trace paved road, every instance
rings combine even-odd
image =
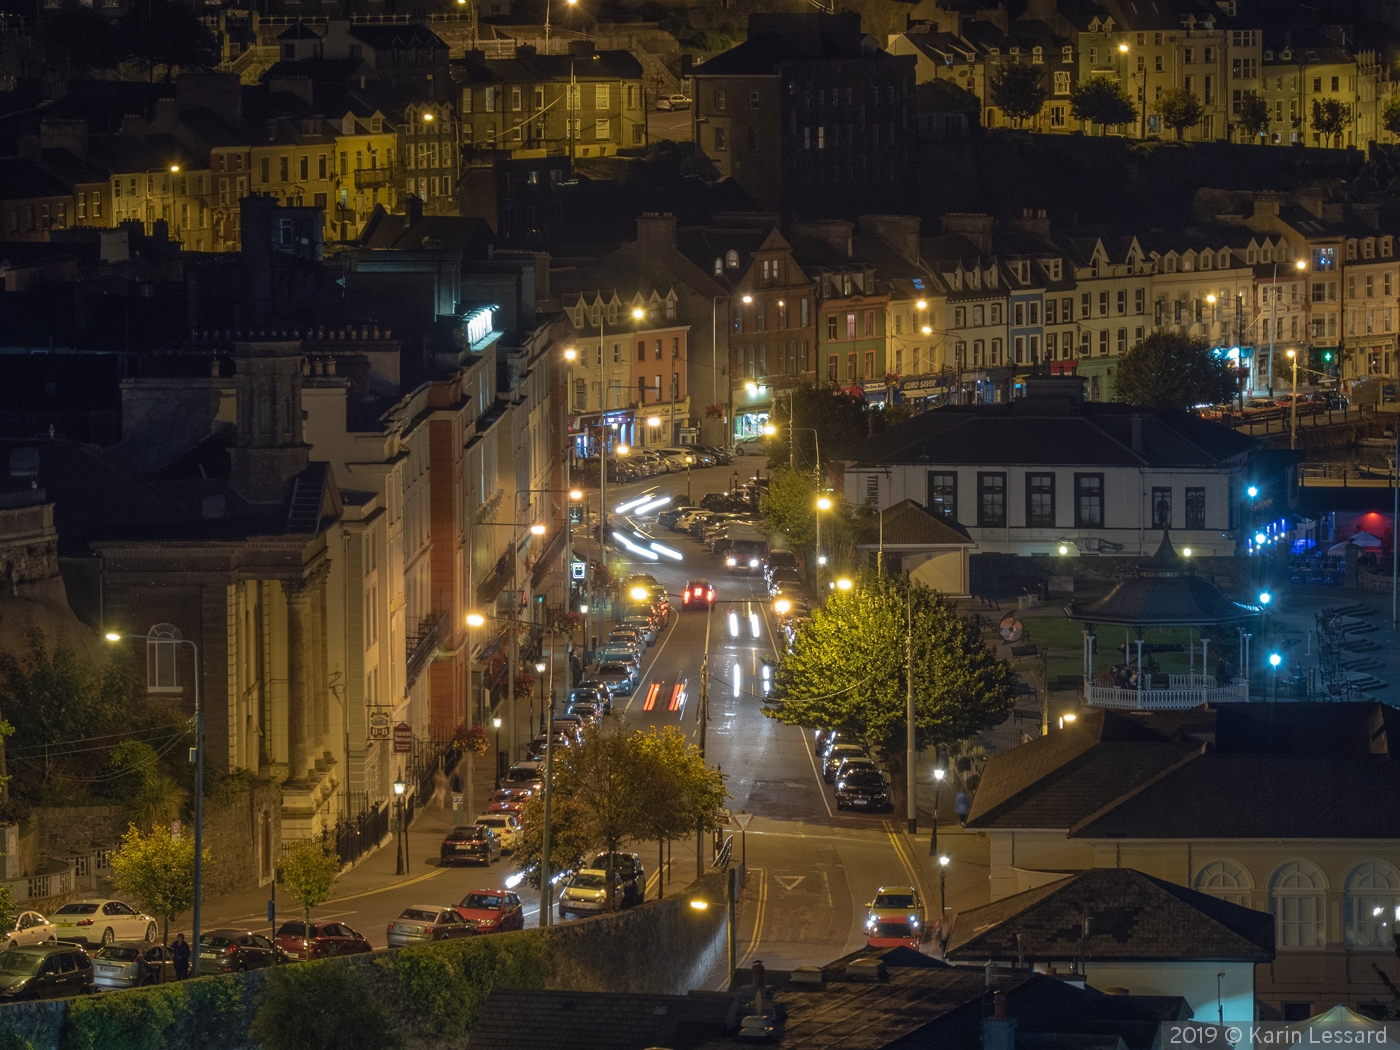
[[[934,911],[938,890],[922,846],[912,846],[891,815],[835,813],[829,786],[822,783],[807,733],[763,716],[761,665],[774,657],[777,634],[760,577],[729,577],[719,559],[689,537],[658,528],[653,517],[630,524],[682,554],[682,561],[645,562],[636,556],[609,558],[618,572],[649,571],[674,595],[671,622],[648,652],[638,690],[618,708],[630,725],[676,724],[699,743],[700,673],[708,639],[711,675],[705,745],[707,759],[725,772],[732,810],[754,814],[746,833],[735,843],[736,861],[747,857],[748,881],[739,927],[739,961],[757,958],[776,968],[824,962],[860,947],[864,906],[879,884],[917,882]],[[374,853],[341,879],[334,899],[315,911],[318,919],[346,921],[382,947],[387,923],[410,904],[459,901],[471,889],[502,886],[513,869],[508,858],[486,869],[441,869],[436,862],[439,842],[454,820],[450,810],[426,809],[409,832],[409,874],[398,876],[393,846]],[[205,929],[221,925],[266,929],[266,889],[210,901],[206,906]],[[726,488],[734,473],[750,474],[760,461],[749,456],[728,467],[692,472],[692,496]],[[718,603],[712,612],[680,611],[679,594],[688,578],[705,577],[716,585]],[[686,494],[686,476],[678,473],[608,490],[612,506],[647,489],[675,496]],[[665,890],[672,893],[695,877],[695,843],[673,843]],[[648,897],[655,897],[658,881],[656,845],[637,845],[652,876]],[[523,888],[529,926],[538,924],[538,892]],[[490,794],[489,771],[478,769],[476,798]],[[984,886],[986,873],[968,866],[962,878]],[[294,915],[294,903],[279,900],[279,921]],[[716,972],[709,983],[717,988],[724,977]],[[189,930],[188,917],[174,928]]]
[[[679,141],[690,141],[692,136],[692,114],[690,110],[674,111],[666,111],[650,110],[648,114],[648,139],[654,142],[661,139],[667,139]]]

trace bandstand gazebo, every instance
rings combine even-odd
[[[1162,675],[1143,672],[1143,632],[1150,627],[1182,627],[1195,628],[1236,624],[1260,615],[1260,608],[1233,601],[1222,594],[1211,582],[1196,576],[1189,559],[1175,550],[1166,531],[1155,556],[1140,566],[1137,577],[1118,584],[1105,596],[1092,602],[1066,607],[1068,617],[1085,625],[1085,701],[1091,706],[1130,709],[1185,709],[1208,703],[1248,701],[1248,677],[1236,677],[1222,684],[1208,671],[1208,644],[1202,641],[1200,673]],[[1129,668],[1135,660],[1130,650],[1129,631],[1137,632],[1136,672],[1131,683],[1100,684],[1094,680],[1094,648],[1089,641],[1096,626],[1122,626],[1125,630],[1124,662]]]

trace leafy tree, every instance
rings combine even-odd
[[[1217,404],[1233,399],[1237,390],[1237,378],[1227,361],[1214,353],[1205,340],[1191,338],[1176,332],[1155,332],[1121,358],[1115,382],[1115,393],[1118,400],[1135,405],[1182,408],[1200,404]]]
[[[1071,114],[1075,119],[1105,126],[1128,124],[1137,119],[1137,111],[1132,98],[1117,80],[1103,74],[1095,74],[1085,78],[1071,89]]]
[[[288,892],[303,908],[303,921],[308,924],[311,910],[329,899],[340,873],[340,859],[315,840],[304,840],[296,845],[287,855],[281,865],[282,881]]]
[[[167,829],[157,828],[146,834],[134,825],[130,825],[117,852],[110,858],[114,881],[119,889],[135,898],[144,910],[160,918],[163,924],[163,941],[168,943],[168,928],[171,920],[193,906],[194,900],[194,847],[192,835],[173,837]],[[210,852],[205,849],[204,863],[209,864]]]
[[[614,907],[613,854],[643,826],[642,812],[650,800],[650,793],[643,788],[644,772],[634,742],[623,732],[620,720],[613,718],[587,730],[582,743],[555,755],[556,767],[555,792],[559,793],[559,775],[563,774],[568,793],[586,815],[586,825],[592,837],[609,855],[608,905]]]
[[[48,61],[52,67],[68,76],[80,74],[90,69],[116,69],[125,56],[121,40],[108,21],[91,6],[74,6],[46,13],[41,22],[41,43]]]
[[[1393,134],[1400,135],[1400,94],[1393,94],[1386,102],[1382,112],[1382,123],[1385,129]]]
[[[849,729],[883,754],[890,765],[902,767],[906,741],[906,640],[909,636],[907,614],[912,620],[916,748],[953,743],[1006,718],[1015,702],[1015,673],[983,644],[979,630],[928,587],[903,577],[878,577],[867,572],[850,592],[837,592],[798,629],[792,651],[776,670],[774,697],[779,706],[764,711],[784,723],[810,727]]]
[[[1321,100],[1314,100],[1312,107],[1312,127],[1322,138],[1324,145],[1331,145],[1334,139],[1338,140],[1353,121],[1351,106],[1337,99],[1329,98]]]
[[[265,1050],[393,1050],[401,1045],[401,1037],[368,981],[358,969],[333,961],[319,961],[268,970],[261,1001],[249,1033]]]
[[[885,429],[889,422],[883,412],[869,408],[862,396],[832,385],[824,387],[803,386],[795,388],[788,399],[779,399],[773,417],[776,433],[768,440],[769,464],[774,468],[791,463],[799,468],[815,467],[818,442],[825,462],[829,464],[836,452]],[[793,425],[797,427],[795,455],[789,451]]]
[[[148,743],[136,740],[123,740],[110,750],[108,756],[108,772],[118,796],[126,807],[128,820],[143,832],[169,826],[183,811],[188,795],[184,788],[159,770],[157,753]]]
[[[123,35],[129,52],[144,63],[153,76],[157,68],[162,68],[165,81],[170,81],[177,70],[209,69],[218,62],[218,52],[216,38],[194,13],[190,5],[173,0],[148,0],[147,4],[134,4],[122,24]]]
[[[676,726],[665,726],[659,729],[653,726],[649,731],[634,734],[633,743],[637,747],[643,779],[648,786],[648,803],[640,813],[642,829],[648,837],[657,842],[659,851],[658,872],[663,872],[666,841],[682,838],[702,827],[713,831],[715,815],[727,796],[720,771],[707,768],[698,748],[688,743],[684,734]],[[659,885],[659,893],[663,892],[664,880]]]
[[[1259,140],[1268,132],[1270,124],[1269,109],[1264,99],[1252,90],[1245,90],[1242,95],[1239,119],[1240,125],[1252,139]]]
[[[12,893],[8,887],[0,886],[0,931],[12,930],[19,913],[18,905]]]
[[[562,872],[578,869],[586,864],[596,844],[585,808],[565,791],[561,793],[557,750],[556,765],[551,803],[551,834],[550,865],[553,878]],[[527,884],[539,889],[542,872],[541,868],[543,820],[543,799],[538,797],[527,800],[522,813],[523,835],[512,857],[513,862],[524,875]]]
[[[784,465],[771,470],[768,489],[760,503],[765,526],[773,533],[783,538],[791,550],[810,550],[815,548],[818,491],[815,479],[810,473],[792,471]],[[850,505],[832,493],[832,509],[822,512],[822,545],[824,550],[843,556],[854,548],[855,524]]]
[[[1191,91],[1183,86],[1168,88],[1157,101],[1157,108],[1164,124],[1174,129],[1177,140],[1181,140],[1184,129],[1198,125],[1205,115],[1204,107],[1199,98]]]
[[[992,103],[1010,117],[1019,122],[1038,115],[1049,93],[1040,67],[1017,63],[1003,67],[990,86],[990,95]]]

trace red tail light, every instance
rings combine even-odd
[[[430,936],[435,936],[436,930],[435,926],[428,925],[424,929],[425,933]]]
[[[235,944],[230,944],[226,950],[226,954],[231,955],[235,955],[239,947]]]
[[[90,926],[94,925],[95,920],[91,919],[86,919],[80,920],[75,925],[82,927]]]
[[[688,591],[683,593],[683,603],[687,603],[690,599],[690,592]]]

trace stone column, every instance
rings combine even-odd
[[[314,765],[318,773],[324,771],[327,765],[324,753],[326,688],[326,612],[323,574],[316,571],[308,581],[309,600],[311,615],[311,635],[309,649],[311,659],[308,687],[307,717],[308,721],[308,751],[313,757]]]
[[[288,707],[287,711],[288,781],[305,782],[308,770],[307,721],[307,695],[311,677],[311,662],[307,634],[310,623],[310,598],[304,580],[283,581],[282,586],[287,601],[288,623]]]

